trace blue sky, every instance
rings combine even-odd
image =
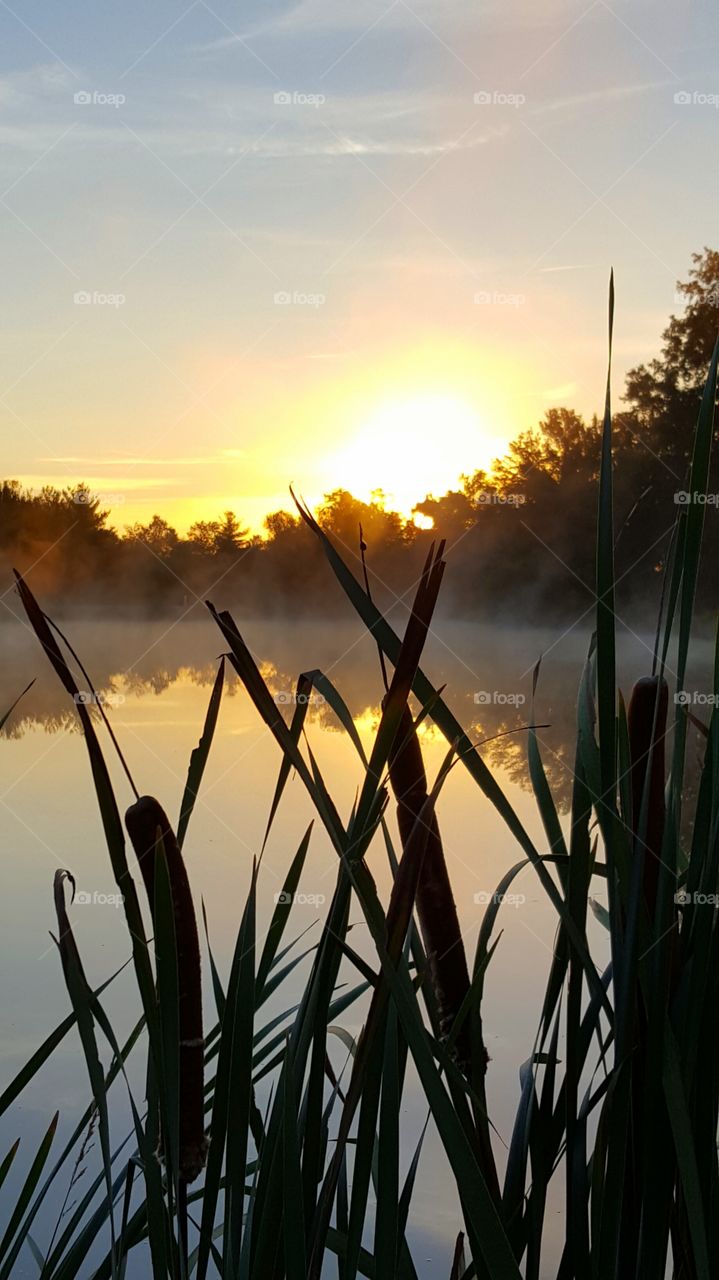
[[[0,229],[4,288],[0,410],[7,474],[61,484],[87,478],[103,492],[118,523],[168,509],[180,525],[231,505],[256,526],[264,511],[284,504],[291,480],[315,500],[332,485],[383,486],[407,504],[398,472],[417,496],[489,461],[511,434],[536,422],[551,404],[568,403],[590,413],[602,404],[608,268],[617,275],[617,397],[625,369],[653,354],[693,250],[716,244],[719,14],[708,4],[504,3],[300,3],[155,5],[7,4],[0,0]],[[371,474],[357,473],[362,441],[393,436]]]

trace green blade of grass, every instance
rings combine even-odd
[[[209,702],[203,729],[198,745],[191,754],[187,778],[181,804],[177,828],[177,845],[182,849],[187,828],[194,808],[214,736],[223,691],[225,660],[224,654],[221,659]]]
[[[304,866],[314,823],[310,823],[294,856],[276,903],[275,909],[268,929],[257,969],[256,986],[258,993],[262,993],[268,978],[287,924],[291,910],[293,900]]]
[[[112,1182],[110,1136],[105,1075],[100,1058],[95,1034],[93,1010],[94,998],[86,978],[67,912],[64,895],[64,880],[69,879],[72,885],[74,896],[75,884],[74,879],[68,871],[57,871],[54,878],[54,897],[58,928],[58,944],[65,981],[75,1014],[93,1096],[98,1115],[98,1125],[107,1192],[110,1197]],[[110,1219],[111,1242],[114,1251],[115,1239],[114,1217],[111,1212]]]
[[[6,1258],[17,1234],[20,1230],[23,1217],[32,1197],[48,1158],[55,1135],[60,1113],[56,1112],[39,1145],[31,1166],[14,1204],[6,1229],[0,1242],[0,1261]],[[19,1244],[12,1254],[13,1262],[19,1250]]]
[[[0,731],[2,730],[20,701],[35,683],[35,679],[33,679],[23,690],[13,702],[9,708],[0,718]]]

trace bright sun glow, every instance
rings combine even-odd
[[[430,493],[438,496],[457,486],[460,474],[488,465],[492,446],[476,411],[465,400],[446,394],[429,394],[412,399],[386,403],[373,414],[334,459],[332,468],[338,486],[346,487],[357,497],[365,501],[379,488],[385,493],[388,505],[409,516],[414,504]]]

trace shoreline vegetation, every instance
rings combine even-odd
[[[601,466],[602,419],[585,420],[569,408],[550,408],[538,426],[521,433],[490,471],[468,471],[457,490],[418,501],[415,512],[428,529],[388,508],[381,493],[365,504],[341,488],[327,495],[316,516],[356,570],[361,569],[360,526],[368,549],[367,563],[373,594],[385,610],[417,580],[433,539],[445,539],[447,567],[441,609],[447,616],[532,622],[572,618],[591,609],[594,577],[594,499]],[[251,536],[235,512],[195,523],[183,537],[160,515],[120,530],[111,526],[100,498],[83,485],[32,492],[13,480],[0,481],[0,572],[5,580],[16,566],[48,606],[60,614],[181,615],[199,606],[213,589],[247,615],[285,613],[335,616],[345,608],[338,585],[327,580],[321,551],[296,510],[268,514],[262,536]],[[678,286],[684,309],[665,327],[660,356],[628,372],[622,409],[614,415],[613,430],[616,593],[618,611],[638,618],[657,604],[678,505],[703,501],[706,509],[705,549],[708,566],[719,557],[719,463],[712,463],[706,495],[692,494],[689,482],[691,443],[705,375],[719,323],[719,252],[707,249],[694,256],[688,279]],[[706,568],[696,585],[699,615],[719,605],[716,577]]]
[[[709,1280],[719,1272],[719,640],[712,697],[706,715],[696,715],[684,693],[707,511],[707,501],[674,505],[653,650],[628,702],[617,691],[616,551],[623,530],[614,521],[620,466],[608,393],[600,432],[594,522],[594,626],[578,691],[569,821],[561,822],[533,706],[542,678],[537,663],[523,737],[538,821],[528,827],[426,669],[428,639],[447,564],[443,540],[432,542],[410,591],[411,609],[400,636],[342,546],[301,503],[299,517],[335,582],[378,649],[379,722],[366,750],[339,688],[319,668],[298,675],[292,707],[280,707],[232,612],[208,602],[208,626],[224,642],[201,736],[190,762],[175,829],[157,798],[141,796],[111,728],[111,707],[92,716],[80,689],[95,693],[89,674],[20,573],[16,577],[20,606],[56,678],[79,718],[126,934],[137,1022],[121,1044],[105,1008],[104,989],[91,989],[73,930],[73,868],[56,871],[53,889],[68,1013],[0,1094],[0,1116],[16,1103],[67,1035],[87,1078],[88,1108],[70,1134],[48,1107],[47,1131],[35,1150],[17,1141],[0,1160],[0,1184],[8,1181],[7,1221],[0,1237],[0,1280],[32,1262],[41,1280],[419,1280],[412,1252],[414,1190],[427,1125],[442,1145],[457,1223],[432,1280]],[[226,664],[277,746],[277,776],[262,846],[247,865],[245,905],[238,904],[235,956],[221,973],[212,954],[212,922],[192,902],[184,859],[202,873],[202,850],[194,848],[192,814],[208,763],[224,690]],[[519,877],[529,878],[555,911],[554,944],[534,1027],[521,1028],[526,1052],[506,1144],[488,1112],[487,975],[512,958],[497,948],[504,904]],[[489,805],[516,844],[516,854],[486,905],[477,937],[461,937],[441,838],[445,785],[456,768],[476,784],[480,813]],[[357,788],[350,812],[335,803],[312,747],[307,694],[323,695],[357,755]],[[291,777],[310,797],[316,818],[297,832],[268,928],[257,933],[264,855],[279,807],[292,806]],[[293,906],[307,879],[306,856],[317,825],[337,855],[335,880],[316,941],[297,934]],[[715,341],[690,443],[689,490],[709,495],[719,356]],[[426,720],[447,740],[436,778],[427,778],[420,729]],[[696,796],[686,786],[688,727],[697,726],[703,750]],[[407,1141],[406,1108],[415,1089],[427,1106],[420,1139]],[[379,893],[369,858],[385,853],[392,873],[391,890]],[[284,981],[305,956],[310,972],[294,1004]],[[117,1133],[115,1095],[128,1099],[128,1132]],[[212,998],[200,1010],[199,949]],[[105,755],[118,755],[125,774],[115,788]],[[357,951],[357,920],[367,927],[368,955]],[[193,1097],[189,1148],[182,1098]],[[52,1203],[62,1208],[47,1232],[43,1215]],[[612,348],[614,282],[610,285],[609,350]],[[596,922],[605,929],[604,946],[596,946]]]

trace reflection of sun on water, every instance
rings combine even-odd
[[[338,486],[346,487],[357,497],[367,502],[379,488],[385,494],[387,505],[409,516],[414,504],[429,494],[440,495],[458,485],[460,474],[488,464],[488,435],[475,409],[466,400],[447,394],[427,394],[416,398],[389,402],[378,409],[331,462]]]

